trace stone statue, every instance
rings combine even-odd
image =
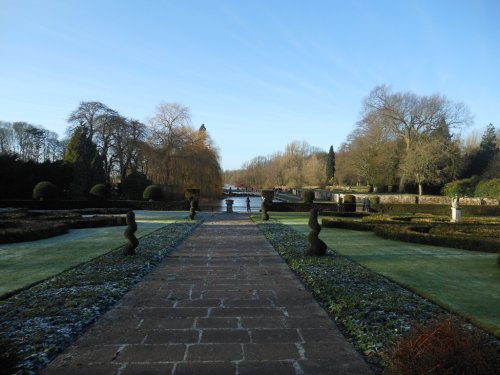
[[[193,198],[191,198],[190,201],[190,209],[189,218],[190,220],[194,220],[196,213],[196,200]]]
[[[135,237],[135,233],[137,230],[137,225],[135,219],[135,214],[133,211],[129,211],[126,216],[126,220],[127,226],[124,233],[125,238],[130,242],[126,244],[123,249],[123,254],[127,256],[130,255],[135,255],[135,250],[139,244],[139,240]]]
[[[327,247],[325,243],[319,238],[319,234],[321,230],[321,226],[317,223],[318,209],[314,208],[310,210],[310,216],[308,224],[311,229],[311,231],[308,236],[308,239],[310,243],[310,246],[308,251],[308,255],[315,256],[321,256],[325,255]]]

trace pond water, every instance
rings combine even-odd
[[[233,212],[247,212],[246,206],[246,202],[247,196],[231,196],[230,199],[234,200],[233,207]],[[261,204],[261,196],[250,196],[250,202],[251,212],[254,213],[259,212]],[[228,198],[226,198],[219,200],[212,203],[215,207],[214,206],[214,211],[226,211],[226,204],[225,200]]]

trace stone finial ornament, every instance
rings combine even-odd
[[[135,237],[135,233],[137,230],[137,225],[135,219],[135,212],[131,211],[127,213],[126,218],[127,227],[124,233],[125,238],[130,242],[126,244],[123,249],[123,254],[127,256],[130,255],[135,255],[135,250],[139,244],[139,240]]]
[[[266,202],[266,198],[264,197],[262,198],[261,209],[261,219],[264,221],[268,221],[269,219],[269,215],[267,212],[268,206]]]
[[[321,256],[325,255],[327,247],[325,243],[319,238],[319,234],[321,230],[321,226],[317,223],[318,211],[316,208],[310,209],[310,216],[308,224],[311,229],[311,231],[308,236],[308,239],[310,243],[310,246],[308,251],[308,255],[315,256]]]
[[[190,220],[194,220],[196,213],[196,200],[193,198],[191,198],[190,201],[190,209],[189,218]]]

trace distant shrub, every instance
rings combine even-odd
[[[310,189],[307,189],[301,192],[303,193],[301,194],[303,202],[306,204],[312,204],[314,200],[315,195],[314,191]]]
[[[386,353],[386,375],[396,375],[405,374],[409,375],[448,374],[466,375],[471,374],[500,374],[500,351],[498,346],[489,338],[477,330],[469,329],[456,319],[448,318],[441,318],[437,322],[424,326],[417,326],[393,344]]]
[[[266,199],[265,200],[268,205],[271,205],[274,198],[274,190],[272,189],[264,189],[262,190],[261,191],[261,196]]]
[[[191,201],[193,199],[198,200],[200,196],[200,189],[198,188],[187,188],[185,192],[185,198],[189,201]]]
[[[466,179],[456,180],[446,184],[445,185],[442,190],[443,194],[450,197],[461,197],[474,196],[474,192],[479,179],[475,176]]]
[[[370,205],[370,206],[374,206],[379,204],[380,202],[380,197],[378,196],[371,196],[369,197]]]
[[[343,201],[343,210],[347,212],[355,212],[356,210],[356,198],[355,196],[351,194],[348,194],[344,196]]]
[[[129,200],[138,200],[142,199],[142,195],[144,191],[147,186],[151,185],[151,181],[147,177],[145,174],[138,172],[134,172],[124,178],[120,186],[121,192],[124,197]]]
[[[343,202],[346,203],[356,203],[356,199],[354,195],[350,194],[348,194],[344,196],[344,198]]]
[[[89,194],[95,198],[102,200],[109,199],[111,196],[111,192],[109,188],[106,185],[102,184],[95,184],[91,189],[89,193]]]
[[[475,195],[479,197],[495,198],[500,200],[500,178],[496,178],[494,179],[484,180],[478,183],[475,191]]]
[[[147,187],[146,188],[143,193],[143,198],[146,200],[156,201],[160,201],[162,199],[163,195],[162,191],[160,186],[156,185],[151,185]]]
[[[38,183],[34,186],[33,193],[33,197],[34,199],[45,200],[52,200],[57,198],[58,194],[58,190],[56,186],[52,183],[49,181],[42,181]]]

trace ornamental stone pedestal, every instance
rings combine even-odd
[[[452,212],[452,217],[451,222],[457,222],[461,221],[461,208],[455,207],[453,207],[451,208]]]

